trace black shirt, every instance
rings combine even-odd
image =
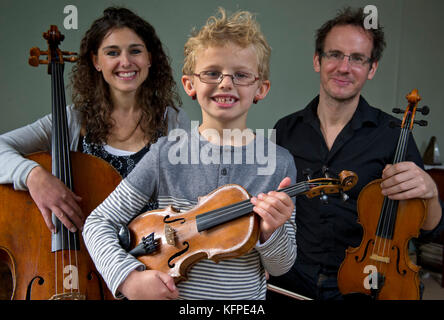
[[[370,182],[381,177],[384,166],[393,162],[400,131],[399,127],[390,126],[390,121],[395,121],[399,124],[400,120],[382,111],[370,106],[361,96],[355,113],[352,118],[339,134],[329,151],[320,129],[320,123],[316,113],[319,102],[319,96],[310,102],[306,108],[283,118],[275,124],[277,144],[287,148],[294,157],[297,170],[297,181],[305,180],[303,173],[306,168],[311,169],[313,178],[322,177],[322,167],[326,166],[331,173],[338,173],[343,170],[349,170],[355,172],[358,176],[358,182],[356,186],[346,193],[350,196],[349,201],[343,202],[339,195],[329,195],[328,204],[322,204],[319,198],[310,199],[304,196],[298,196],[296,200],[297,245],[298,251],[296,264],[314,265],[314,273],[320,270],[328,270],[333,273],[337,271],[345,256],[345,250],[349,247],[358,247],[362,238],[362,227],[357,221],[357,198],[362,188]],[[423,169],[421,157],[412,136],[410,134],[406,157],[406,161],[413,161]]]

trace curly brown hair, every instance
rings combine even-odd
[[[147,78],[138,89],[137,96],[137,102],[143,111],[140,126],[149,142],[154,142],[160,133],[166,134],[168,129],[166,120],[164,116],[168,105],[177,111],[182,102],[177,91],[177,86],[172,74],[170,59],[165,52],[153,26],[128,9],[120,7],[109,7],[103,11],[103,16],[94,21],[81,41],[79,58],[72,70],[71,78],[72,96],[73,102],[82,115],[82,125],[88,134],[88,139],[94,143],[105,143],[110,130],[114,124],[111,114],[113,107],[110,97],[109,87],[103,78],[102,74],[95,69],[92,59],[92,54],[96,55],[104,37],[112,30],[127,27],[134,31],[144,42],[152,58],[149,74]]]

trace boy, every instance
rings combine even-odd
[[[171,139],[160,138],[134,170],[98,208],[88,217],[84,229],[85,242],[99,271],[116,297],[124,296],[130,299],[174,299],[178,297],[185,299],[265,299],[266,289],[265,271],[278,276],[288,271],[296,257],[294,217],[295,213],[293,202],[286,193],[271,191],[288,186],[296,178],[296,169],[289,153],[262,136],[246,129],[247,114],[252,102],[256,103],[267,95],[271,84],[268,79],[270,48],[249,12],[239,12],[228,18],[220,8],[221,18],[210,17],[206,25],[185,43],[185,58],[182,81],[186,93],[198,101],[202,110],[202,124]],[[219,187],[231,183],[242,185],[251,195],[258,195],[251,199],[255,213],[259,215],[260,235],[255,248],[243,256],[215,263],[211,260],[203,260],[195,264],[188,273],[188,280],[175,286],[174,281],[170,276],[155,270],[146,270],[142,263],[124,251],[118,244],[116,224],[129,222],[151,197],[156,197],[160,208],[171,205],[183,211],[195,206],[199,197],[207,194]],[[273,156],[276,165],[271,172],[258,176],[262,155],[257,152],[268,150],[268,157]],[[182,154],[179,161],[175,157],[178,152]]]

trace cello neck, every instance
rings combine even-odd
[[[68,188],[72,190],[71,167],[69,153],[69,140],[66,111],[66,103],[64,86],[63,71],[64,65],[55,62],[51,62],[52,110],[52,171],[53,175],[60,179]]]

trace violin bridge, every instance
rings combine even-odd
[[[166,242],[170,245],[175,246],[175,230],[167,224],[165,224],[165,228],[164,231]]]
[[[386,264],[390,263],[390,259],[389,257],[385,257],[374,254],[373,253],[370,257],[370,259],[381,262],[388,263]]]

